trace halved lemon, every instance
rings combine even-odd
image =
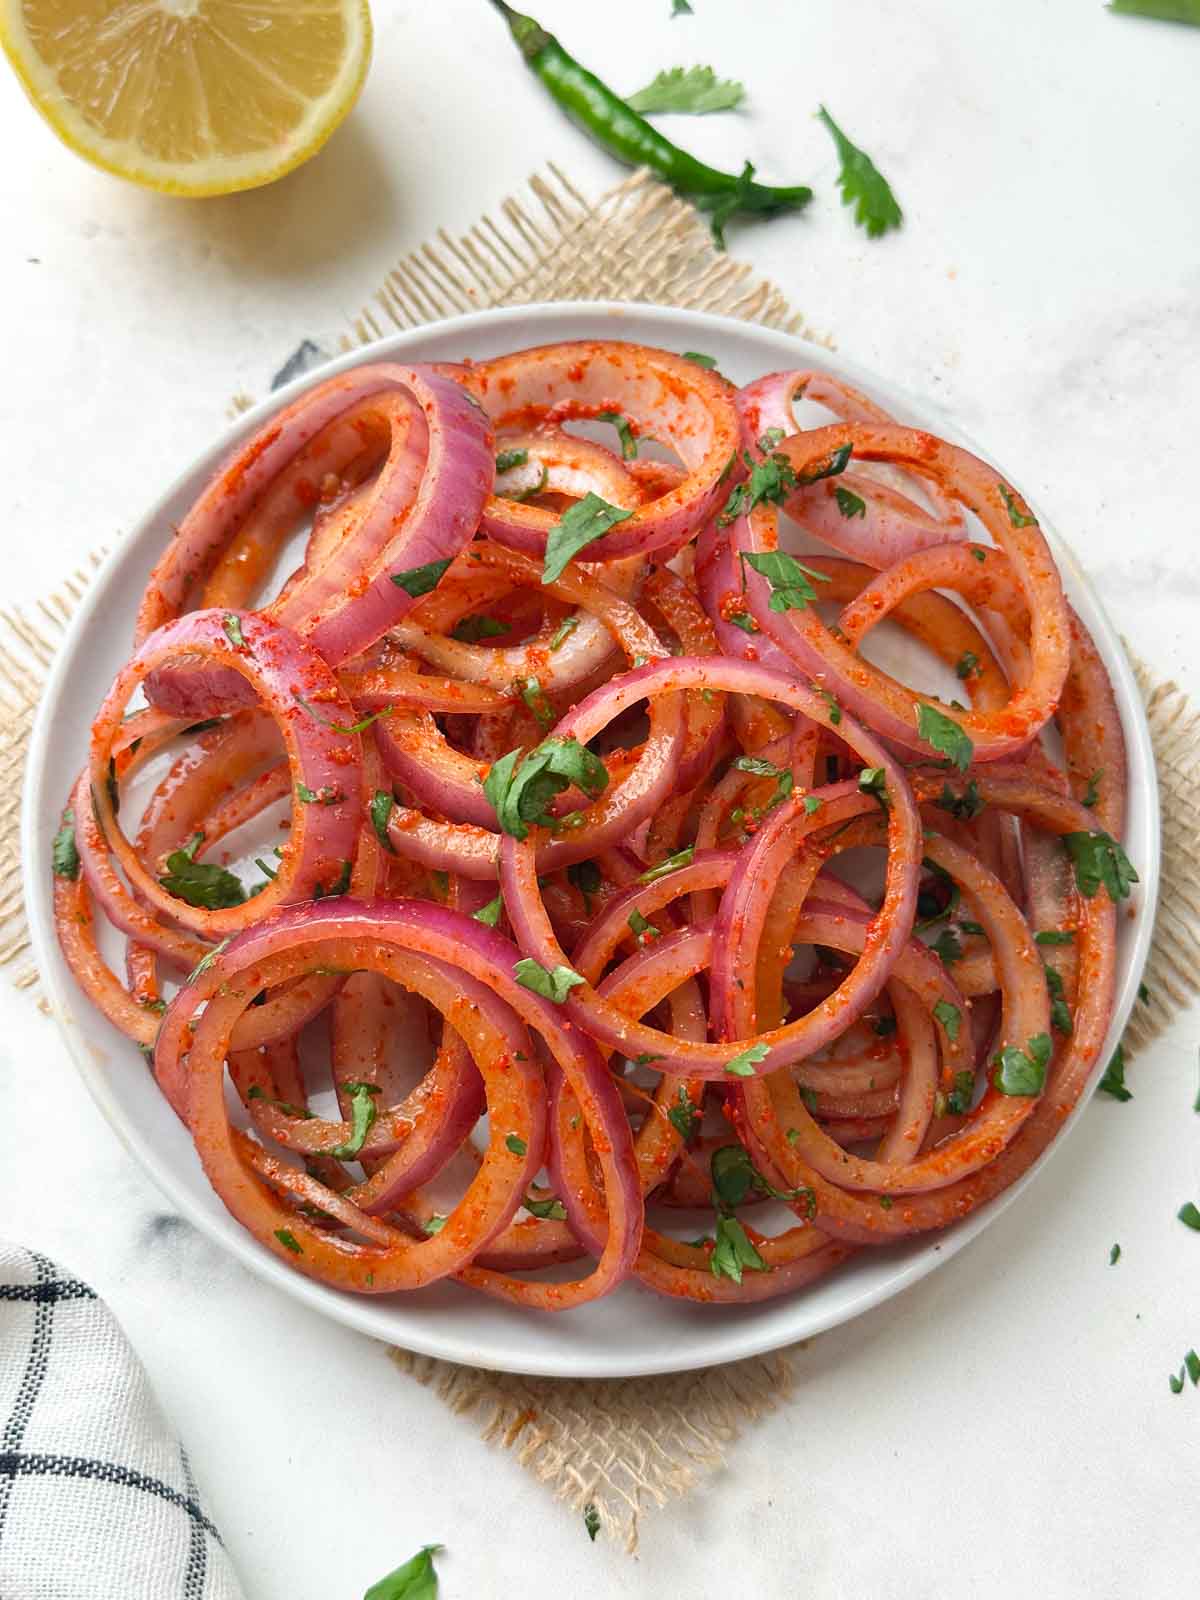
[[[96,165],[148,187],[180,195],[220,195],[264,184],[293,169],[322,146],[355,103],[368,68],[372,27],[367,0],[0,0],[0,39],[35,106],[67,145]]]

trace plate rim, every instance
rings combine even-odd
[[[716,313],[635,302],[595,301],[544,302],[474,311],[402,331],[338,356],[272,392],[226,427],[205,449],[198,451],[129,528],[102,561],[66,629],[48,672],[31,733],[22,792],[21,841],[25,899],[32,949],[56,1025],[91,1098],[120,1141],[172,1205],[210,1240],[258,1277],[318,1312],[367,1335],[437,1359],[531,1376],[615,1379],[687,1371],[758,1356],[841,1325],[903,1292],[963,1249],[1016,1201],[1079,1122],[1105,1064],[1128,1023],[1153,932],[1161,868],[1161,826],[1156,768],[1145,709],[1121,641],[1083,567],[1051,523],[1041,522],[1059,565],[1069,568],[1073,587],[1085,594],[1099,626],[1094,631],[1117,694],[1131,770],[1144,792],[1150,825],[1138,865],[1140,896],[1128,971],[1115,1000],[1109,1031],[1087,1086],[1058,1136],[1009,1189],[950,1228],[911,1242],[912,1253],[895,1277],[867,1287],[832,1309],[782,1331],[776,1321],[738,1323],[741,1307],[717,1308],[708,1353],[621,1358],[622,1345],[603,1361],[581,1359],[565,1339],[552,1356],[536,1347],[527,1358],[472,1346],[468,1322],[452,1336],[424,1336],[419,1313],[400,1338],[379,1328],[375,1306],[403,1303],[402,1295],[374,1302],[333,1290],[290,1270],[227,1216],[204,1211],[153,1148],[138,1139],[72,1013],[82,999],[61,962],[42,864],[47,818],[37,812],[58,703],[76,650],[137,542],[205,462],[208,470],[275,412],[319,381],[361,364],[402,358],[430,338],[518,324],[524,331],[523,344],[553,342],[557,323],[573,325],[588,318],[630,326],[598,328],[596,335],[650,341],[636,331],[641,319],[699,332],[707,330],[776,351],[782,341],[794,346],[802,364],[827,365],[854,384],[900,397],[948,437],[990,462],[990,455],[932,398],[905,389],[860,364],[787,332]],[[804,1296],[773,1303],[797,1307],[799,1322]]]

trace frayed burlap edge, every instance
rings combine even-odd
[[[685,306],[732,315],[814,338],[779,290],[742,264],[714,252],[703,219],[645,174],[636,174],[591,205],[556,167],[530,180],[531,199],[511,198],[458,239],[444,232],[398,263],[341,340],[344,350],[466,310],[544,300],[609,299]],[[718,1467],[743,1428],[788,1399],[793,1387],[792,1351],[683,1375],[611,1382],[532,1379],[466,1368],[397,1350],[389,1352],[397,1366],[474,1424],[484,1440],[506,1450],[576,1513],[594,1504],[601,1528],[635,1551],[641,1515],[687,1494]],[[1130,1022],[1126,1042],[1133,1048],[1157,1036],[1200,989],[1200,715],[1174,684],[1155,684],[1146,667],[1134,661],[1154,741],[1163,799],[1163,864],[1159,911],[1146,980],[1151,996]],[[20,894],[19,798],[25,753],[44,677],[64,627],[100,558],[97,554],[29,616],[0,610],[0,957],[18,985],[38,994]],[[239,394],[232,409],[243,410],[253,401]]]

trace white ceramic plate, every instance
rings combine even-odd
[[[613,1377],[691,1369],[762,1353],[833,1327],[878,1304],[923,1277],[973,1238],[1036,1177],[1041,1161],[1004,1195],[950,1230],[922,1241],[862,1253],[833,1275],[793,1297],[744,1308],[704,1308],[660,1298],[629,1284],[600,1303],[553,1316],[520,1311],[447,1283],[409,1295],[364,1299],[328,1289],[290,1271],[232,1220],[208,1185],[186,1134],[160,1095],[138,1052],[81,998],[61,958],[53,929],[49,850],[61,805],[86,749],[89,725],[105,687],[128,656],[137,602],[168,527],[178,521],[215,465],[243,438],[313,381],[311,376],[287,386],[240,420],[156,503],[102,567],[55,662],[34,730],[26,784],[23,839],[29,915],[39,970],[73,1058],[102,1112],[177,1210],[247,1266],[307,1306],[380,1339],[455,1362],[546,1376]],[[711,315],[631,305],[557,304],[471,314],[380,342],[368,358],[413,361],[487,358],[531,343],[606,336],[713,355],[727,375],[742,383],[768,371],[817,363],[872,395],[898,417],[981,451],[932,405],[914,400],[849,362],[778,332]],[[1092,631],[1112,676],[1127,738],[1131,775],[1127,849],[1141,876],[1134,918],[1121,917],[1116,1008],[1103,1061],[1122,1035],[1149,946],[1159,873],[1158,803],[1152,751],[1137,689],[1116,635],[1070,551],[1048,530],[1072,602]],[[358,352],[323,368],[322,377],[367,358]],[[1018,462],[1011,481],[1023,483]]]

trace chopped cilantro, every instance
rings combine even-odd
[[[856,517],[865,517],[866,509],[866,503],[860,496],[843,486],[839,485],[835,489],[835,498],[838,509],[842,516],[848,519]]]
[[[572,988],[585,982],[584,978],[567,966],[559,964],[552,969],[547,969],[531,958],[523,958],[513,965],[513,973],[519,984],[557,1004],[564,1003]]]
[[[52,868],[54,875],[71,880],[77,880],[80,869],[80,861],[76,843],[74,825],[74,811],[68,807],[62,814],[62,825],[54,837],[52,847]]]
[[[655,866],[648,869],[640,875],[637,881],[644,884],[651,883],[673,872],[691,864],[695,854],[695,846],[689,846],[673,854]]]
[[[1072,861],[1077,887],[1086,898],[1092,898],[1102,884],[1114,903],[1128,897],[1132,884],[1140,881],[1122,847],[1107,832],[1080,832],[1063,834],[1062,841]]]
[[[949,718],[932,706],[922,702],[917,704],[918,724],[918,735],[934,749],[945,756],[964,773],[969,768],[973,755],[973,743],[957,722]]]
[[[1040,1094],[1044,1086],[1046,1071],[1053,1048],[1049,1035],[1042,1033],[1031,1037],[1024,1052],[1012,1045],[1004,1047],[997,1058],[993,1081],[998,1092],[1013,1096],[1035,1096]]]
[[[769,1053],[769,1047],[760,1043],[749,1047],[726,1063],[725,1070],[727,1074],[744,1077],[754,1076],[753,1068],[755,1064],[764,1060]]]
[[[561,739],[549,738],[522,758],[520,749],[513,750],[494,763],[483,786],[484,794],[495,810],[501,830],[521,840],[528,836],[528,824],[552,826],[555,819],[544,810],[551,799],[574,784],[593,800],[608,786],[608,773],[601,759],[573,738]]]
[[[638,453],[638,446],[628,419],[619,412],[607,410],[596,413],[597,420],[604,421],[612,424],[617,432],[621,448],[621,455],[624,460],[636,460]]]
[[[634,512],[611,505],[590,490],[582,499],[571,506],[548,534],[542,578],[543,585],[555,582],[562,574],[569,562],[585,547],[608,532],[614,525],[631,517]]]
[[[452,563],[452,557],[447,559],[431,562],[391,575],[391,581],[398,587],[404,589],[412,598],[419,598],[431,592],[437,585]]]
[[[498,894],[493,900],[472,914],[474,920],[480,921],[484,925],[492,928],[496,927],[503,909],[503,894]]]
[[[1098,1090],[1122,1102],[1128,1101],[1133,1097],[1132,1092],[1126,1087],[1124,1075],[1125,1061],[1123,1046],[1118,1044],[1098,1085]]]

